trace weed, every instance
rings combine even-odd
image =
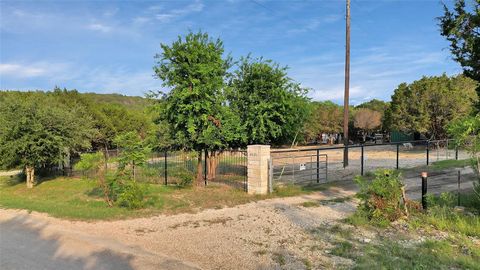
[[[314,201],[306,201],[308,202],[303,202],[301,205],[304,207],[308,208],[309,207],[317,207],[321,205],[318,202]]]
[[[281,266],[284,266],[286,263],[286,259],[284,255],[279,253],[274,253],[272,254],[273,258],[272,259]]]

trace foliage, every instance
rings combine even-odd
[[[99,186],[103,192],[103,196],[105,201],[110,207],[113,206],[114,200],[114,195],[110,186],[106,181],[107,176],[106,175],[107,173],[104,166],[106,166],[104,156],[101,152],[94,153],[85,153],[80,155],[80,161],[73,167],[77,170],[83,171],[84,174],[90,173],[94,173],[94,178],[96,178]]]
[[[439,139],[448,137],[446,129],[448,124],[453,121],[469,115],[473,108],[472,104],[478,100],[475,90],[478,84],[474,81],[461,75],[452,77],[444,75],[437,77],[424,77],[410,84],[403,83],[399,85],[392,96],[391,106],[387,111],[387,117],[390,124],[389,128],[407,133],[416,132],[423,133],[429,137]]]
[[[230,59],[223,57],[224,52],[223,43],[219,40],[213,40],[209,38],[208,34],[199,32],[195,34],[190,32],[185,38],[180,37],[170,45],[161,44],[162,52],[155,57],[158,61],[155,67],[155,73],[163,82],[163,86],[172,88],[170,92],[165,96],[164,110],[165,118],[169,124],[176,145],[185,149],[199,151],[213,145],[221,146],[223,143],[218,135],[218,130],[221,126],[223,96],[222,91],[227,70],[230,65]]]
[[[226,114],[226,109],[223,105],[225,98],[223,91],[225,87],[225,80],[230,63],[230,57],[223,57],[224,50],[222,40],[213,40],[205,33],[188,33],[184,38],[180,37],[170,45],[161,44],[162,53],[155,56],[158,61],[154,69],[156,74],[163,82],[163,86],[171,88],[170,92],[163,97],[164,101],[161,108],[163,121],[169,124],[170,137],[174,139],[174,144],[180,148],[201,152],[206,149],[215,150],[225,148],[228,144],[228,140],[238,133],[232,132],[231,125],[226,125],[226,118],[232,114]],[[201,167],[201,154],[199,157],[197,176],[197,181],[200,182],[202,177]],[[232,120],[229,124],[235,124]]]
[[[240,116],[240,120],[247,134],[246,144],[279,144],[292,142],[300,131],[307,115],[307,100],[306,96],[307,90],[300,87],[298,83],[293,82],[287,75],[287,67],[282,67],[277,63],[270,60],[265,60],[261,58],[253,59],[248,56],[240,59],[237,70],[234,73],[230,83],[230,90],[228,99],[233,111]]]
[[[68,106],[51,97],[34,92],[12,94],[0,96],[0,157],[0,167],[6,168],[27,167],[27,185],[33,184],[34,168],[53,166],[63,162],[64,158],[68,156],[70,152],[89,147],[89,139],[92,132],[91,118],[85,113],[82,107],[74,104]]]
[[[175,173],[176,177],[180,179],[180,181],[176,184],[180,187],[188,187],[192,185],[194,178],[193,174],[189,171],[185,169],[180,169]]]
[[[372,100],[362,103],[354,107],[357,109],[363,108],[373,110],[378,112],[382,114],[382,117],[384,113],[389,107],[389,102],[387,102],[380,100],[376,99],[372,99]]]
[[[472,0],[471,3],[472,4],[471,8],[467,7],[464,0],[455,0],[454,8],[451,10],[444,4],[444,15],[438,18],[441,32],[441,35],[445,37],[450,43],[450,50],[454,57],[454,60],[458,62],[462,67],[466,76],[480,82],[480,0]],[[477,92],[480,97],[480,84],[477,88]]]
[[[376,111],[366,108],[361,108],[356,110],[354,117],[354,126],[365,131],[371,131],[376,129],[380,127],[382,123],[382,115],[380,112]]]
[[[119,169],[123,170],[129,165],[134,171],[136,166],[140,166],[144,165],[147,159],[148,152],[150,154],[150,149],[146,146],[144,142],[139,135],[134,132],[126,132],[128,133],[119,134],[114,140],[115,144],[120,148],[120,152],[118,157]]]
[[[93,153],[84,153],[80,155],[80,161],[78,162],[74,165],[74,169],[77,170],[87,172],[96,171],[102,166],[104,161],[103,156],[101,152],[97,152]]]
[[[480,114],[475,115],[477,116],[472,116],[457,120],[452,122],[449,126],[448,131],[450,135],[454,138],[457,147],[462,147],[466,148],[469,152],[472,158],[472,166],[477,175],[478,181],[474,183],[474,190],[478,200],[480,203]]]
[[[121,187],[118,193],[116,203],[121,207],[125,207],[131,209],[136,209],[144,207],[144,198],[145,190],[139,184],[134,181],[126,181]]]
[[[399,172],[392,170],[379,170],[375,172],[375,178],[370,182],[359,175],[354,179],[360,189],[356,196],[361,200],[358,210],[365,213],[366,216],[371,223],[376,225],[385,226],[391,222],[396,220],[403,215],[401,204],[402,192],[402,187],[403,185],[400,180],[400,176]]]
[[[340,106],[330,101],[320,102],[315,101],[310,103],[309,115],[306,120],[303,129],[303,135],[306,141],[310,141],[312,140],[319,139],[322,133],[338,133],[342,132],[343,128],[343,107]]]

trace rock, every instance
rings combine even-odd
[[[364,238],[363,237],[362,242],[366,243],[370,243],[371,241],[372,240],[368,238]]]
[[[455,212],[464,213],[465,211],[465,207],[461,206],[455,206],[454,209]]]

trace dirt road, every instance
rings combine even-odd
[[[229,208],[206,210],[198,213],[114,221],[90,222],[62,220],[38,213],[29,213],[25,211],[0,209],[0,269],[217,269],[302,269],[311,268],[316,269],[335,268],[336,259],[328,254],[331,244],[316,238],[312,232],[330,226],[351,214],[357,206],[353,200],[335,202],[331,199],[351,196],[357,191],[351,183],[312,194],[294,197],[265,200]],[[447,179],[432,179],[430,192],[456,189]],[[410,197],[418,198],[419,182],[417,176],[405,179]],[[321,205],[317,207],[302,207],[302,202],[317,201]],[[462,186],[467,187],[471,185],[471,181],[465,180]]]

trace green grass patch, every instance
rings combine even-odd
[[[32,189],[27,189],[21,176],[0,177],[0,207],[4,208],[21,209],[46,213],[56,217],[83,220],[107,220],[140,217],[161,214],[172,214],[188,212],[192,213],[205,209],[216,209],[233,206],[264,199],[299,195],[327,189],[327,186],[312,186],[308,187],[292,186],[280,187],[276,189],[274,193],[266,196],[255,195],[249,195],[242,190],[223,185],[210,185],[206,187],[195,187],[183,188],[173,185],[150,184],[140,183],[146,190],[145,198],[146,202],[145,208],[134,210],[118,207],[108,207],[103,200],[102,192],[98,187],[96,181],[87,179],[61,177],[44,179]]]
[[[431,168],[438,170],[448,169],[452,168],[470,166],[471,164],[471,159],[465,159],[463,160],[445,160],[433,162],[431,165]]]
[[[378,269],[380,265],[382,269],[480,269],[480,258],[478,255],[479,249],[472,246],[471,252],[466,252],[465,246],[460,243],[447,240],[442,240],[438,241],[432,240],[428,240],[420,244],[409,247],[405,246],[392,240],[385,240],[378,243],[372,244],[368,244],[362,247],[363,254],[347,254],[347,256],[353,257],[356,264],[352,269]]]
[[[308,201],[304,202],[300,205],[307,208],[312,207],[316,207],[320,206],[320,203],[316,201]]]

